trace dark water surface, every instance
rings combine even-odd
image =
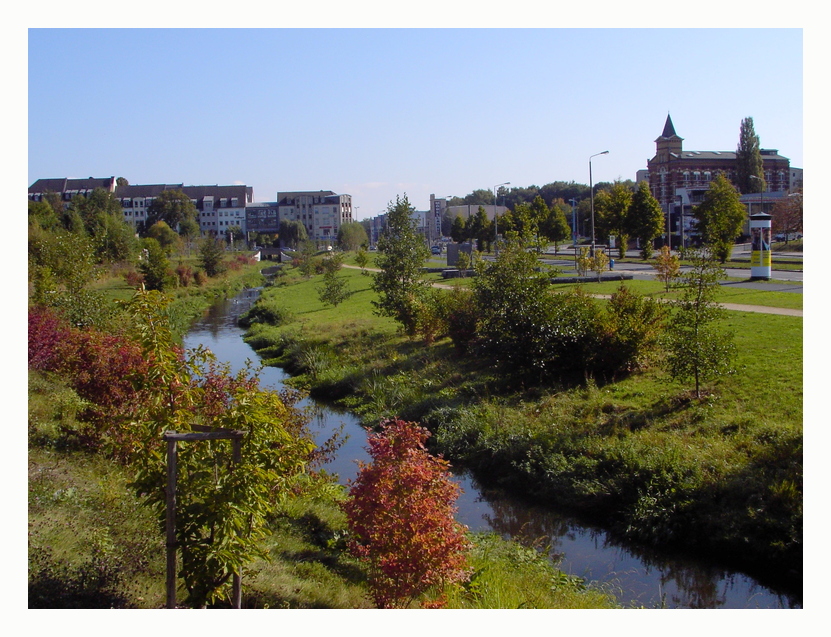
[[[504,536],[534,542],[536,546],[546,547],[563,571],[598,583],[612,591],[623,605],[676,608],[802,608],[801,599],[767,588],[746,575],[697,560],[621,544],[613,540],[602,529],[584,525],[572,517],[522,503],[503,493],[482,489],[470,475],[460,471],[454,476],[464,490],[458,501],[458,520],[474,531],[494,531]],[[247,290],[234,299],[217,304],[195,323],[183,342],[188,349],[202,344],[212,351],[219,361],[229,363],[233,371],[242,368],[249,359],[258,364],[258,356],[242,339],[243,330],[236,325],[237,318],[258,296],[259,290]],[[355,416],[328,408],[307,399],[299,405],[313,411],[312,427],[321,442],[342,425],[348,438],[327,470],[338,475],[343,484],[357,473],[356,460],[367,460],[365,431]],[[279,389],[287,376],[280,368],[268,367],[263,369],[260,378],[262,387]]]

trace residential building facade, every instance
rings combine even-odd
[[[353,221],[352,195],[337,194],[329,190],[314,191],[278,192],[276,205],[278,209],[277,224],[283,219],[301,222],[305,227],[309,239],[318,242],[325,242],[330,245],[334,243],[341,225]]]

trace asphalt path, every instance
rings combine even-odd
[[[634,279],[651,280],[655,278],[656,272],[652,265],[641,263],[621,263],[616,260],[613,272],[624,272],[632,275]],[[802,293],[802,286],[787,284],[778,285],[774,283],[759,281],[740,281],[738,282],[723,282],[722,285],[735,285],[739,287],[772,291],[784,291]],[[574,257],[570,254],[561,254],[554,258],[546,256],[540,260],[547,264],[563,269],[564,274],[575,274],[574,263]],[[771,270],[771,281],[777,281],[794,283],[803,281],[803,271]],[[750,272],[749,268],[725,268],[726,275],[731,278],[749,279]],[[801,260],[801,255],[789,255],[780,255],[782,259],[793,260]],[[638,258],[638,253],[631,251],[627,253],[627,257]],[[681,267],[682,272],[690,269],[689,265]],[[774,252],[774,263],[777,256]]]

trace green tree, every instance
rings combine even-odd
[[[558,251],[560,242],[568,240],[571,236],[571,228],[568,220],[566,216],[566,212],[571,213],[570,208],[561,200],[554,203],[540,225],[540,232],[543,237],[554,243],[555,249],[555,255]]]
[[[145,227],[149,228],[159,221],[164,221],[171,228],[178,231],[180,223],[188,219],[197,220],[198,211],[191,199],[181,190],[164,190],[154,199],[148,207]]]
[[[595,217],[596,225],[602,235],[607,237],[611,235],[615,236],[619,244],[619,257],[624,259],[629,238],[633,231],[633,228],[629,213],[633,198],[632,190],[624,183],[617,180],[610,189],[599,192],[595,197]]]
[[[659,203],[652,194],[646,181],[641,181],[633,196],[628,214],[630,227],[634,236],[639,240],[641,247],[641,257],[645,260],[651,258],[653,251],[653,240],[662,232],[664,216]]]
[[[358,266],[361,270],[363,275],[369,274],[366,270],[369,261],[368,254],[366,248],[362,246],[357,252],[355,259]]]
[[[236,458],[229,440],[179,442],[177,458],[177,547],[182,560],[179,573],[188,592],[187,603],[198,608],[230,596],[229,583],[253,558],[269,559],[269,551],[261,542],[267,535],[276,502],[298,487],[315,448],[304,417],[276,392],[260,388],[256,374],[245,368],[233,376],[227,366],[217,365],[208,351],[200,350],[182,352],[175,346],[165,311],[165,301],[158,294],[138,292],[127,306],[150,368],[140,390],[146,395],[131,419],[132,452],[128,465],[135,470],[134,490],[155,513],[162,529],[165,523],[167,475],[163,434],[168,431],[183,433],[210,430],[245,432]]]
[[[696,397],[700,399],[702,384],[732,371],[731,363],[736,354],[732,333],[718,327],[718,322],[727,314],[714,300],[721,280],[726,274],[711,258],[706,258],[700,253],[692,253],[693,268],[683,276],[685,282],[682,298],[675,302],[676,311],[667,329],[667,351],[666,364],[672,378],[678,380],[694,379]]]
[[[170,257],[178,248],[181,242],[180,237],[165,221],[158,221],[147,229],[145,237],[155,239],[164,251],[166,256]]]
[[[736,189],[724,175],[719,174],[708,189],[701,204],[693,208],[693,216],[696,221],[696,229],[700,234],[705,245],[718,260],[723,263],[730,258],[732,248],[746,218],[746,210],[740,199],[740,195]]]
[[[220,239],[209,236],[203,239],[199,245],[199,253],[198,257],[200,265],[209,277],[213,277],[225,271],[226,267],[224,263],[225,247],[224,242]]]
[[[155,238],[149,237],[142,240],[143,252],[143,257],[139,264],[138,269],[144,276],[144,283],[145,289],[150,290],[163,291],[169,286],[170,280],[170,264],[163,249],[160,244]]]
[[[450,232],[451,239],[456,243],[464,243],[467,239],[467,229],[465,221],[461,215],[457,215],[453,220]]]
[[[348,298],[349,294],[348,285],[346,279],[337,275],[340,270],[343,262],[343,254],[330,254],[324,258],[322,262],[323,268],[323,284],[318,290],[318,297],[324,304],[329,305],[336,306]]]
[[[759,138],[755,131],[752,117],[747,117],[742,120],[740,127],[740,137],[736,153],[736,186],[741,193],[751,193],[764,191],[766,187],[764,177],[764,171]]]
[[[477,250],[481,252],[485,250],[490,243],[492,238],[492,223],[488,220],[486,211],[484,207],[480,205],[475,216],[471,217],[469,221],[469,226],[466,228],[468,237],[472,240],[476,239],[477,245]]]
[[[279,228],[279,236],[281,244],[295,251],[300,243],[309,240],[305,226],[299,221],[282,219]]]
[[[387,225],[378,242],[378,254],[376,258],[376,265],[381,271],[373,275],[373,289],[379,296],[378,301],[372,301],[379,315],[392,317],[401,324],[407,334],[413,336],[416,332],[418,299],[429,286],[422,276],[424,263],[429,256],[429,251],[422,237],[417,231],[412,214],[414,210],[405,194],[389,204],[387,211]]]
[[[193,241],[199,237],[201,233],[201,230],[198,221],[195,219],[186,219],[179,223],[179,233],[183,240],[190,255],[190,252]]]
[[[343,250],[348,252],[357,251],[363,246],[368,245],[369,241],[368,236],[364,227],[360,222],[348,222],[341,225],[338,231],[337,238],[337,244]]]
[[[78,216],[83,221],[84,233],[93,239],[97,256],[99,262],[112,262],[129,260],[133,258],[138,247],[132,227],[124,221],[121,204],[114,194],[101,188],[97,188],[86,196],[80,195],[74,196],[66,213],[72,218],[70,225],[79,233]]]

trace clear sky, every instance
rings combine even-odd
[[[735,150],[742,118],[752,117],[763,148],[776,148],[797,167],[803,167],[803,35],[801,29],[373,29],[69,29],[28,30],[28,184],[39,178],[124,176],[132,183],[245,184],[253,187],[256,201],[274,200],[278,191],[327,189],[352,195],[358,219],[376,215],[397,195],[406,193],[417,209],[427,209],[430,196],[461,195],[509,181],[514,186],[542,185],[557,180],[588,183],[588,156],[610,150],[592,161],[594,182],[629,179],[651,159],[668,113],[688,150]]]

